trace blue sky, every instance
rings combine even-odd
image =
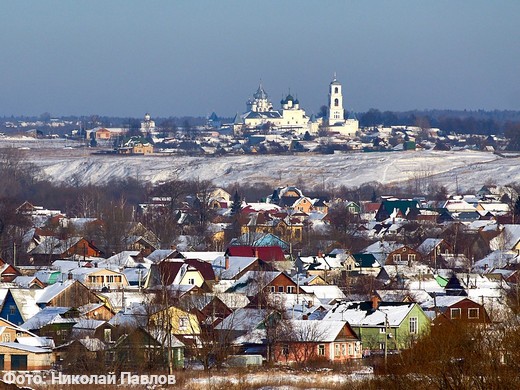
[[[343,84],[345,109],[361,112],[372,108],[401,111],[415,109],[520,109],[520,25],[517,20],[520,10],[520,1],[442,0],[426,2],[394,0],[390,1],[237,1],[219,0],[90,1],[4,0],[0,14],[0,115],[38,115],[46,111],[56,115],[105,115],[141,117],[146,111],[155,116],[207,115],[213,111],[228,117],[245,110],[245,102],[256,89],[261,79],[276,108],[282,96],[290,90],[308,112],[318,112],[320,106],[326,103],[328,85],[334,72]]]

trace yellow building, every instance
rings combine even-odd
[[[150,322],[153,325],[163,329],[170,328],[173,335],[183,335],[187,336],[200,334],[200,325],[196,316],[180,308],[173,306],[157,312],[151,315]]]

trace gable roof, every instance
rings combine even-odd
[[[77,281],[68,279],[63,282],[58,282],[45,288],[41,290],[41,292],[38,296],[36,302],[38,304],[44,303],[46,304],[69,287]]]
[[[220,256],[213,262],[212,266],[214,270],[215,276],[220,280],[231,280],[236,278],[239,274],[250,266],[257,261],[257,257],[252,257],[228,256],[229,268],[226,269],[226,256]]]
[[[71,237],[67,239],[63,240],[57,238],[53,236],[42,236],[39,244],[28,253],[30,255],[60,255],[64,254],[83,239],[82,237]]]
[[[437,238],[426,238],[416,249],[417,251],[423,255],[427,255],[431,253],[435,248],[443,242],[443,239]]]
[[[325,342],[329,343],[335,341],[345,327],[350,327],[347,321],[341,321],[331,320],[327,321],[319,320],[290,320],[289,324],[292,334],[295,336],[292,341],[303,342]],[[357,338],[355,333],[351,328],[350,331],[353,335],[351,338],[356,340]]]
[[[66,318],[61,315],[67,313],[71,308],[66,307],[46,307],[21,325],[20,328],[28,330],[35,330],[40,329],[45,326],[50,324],[65,323],[69,323],[73,324],[77,322],[77,319],[71,318]]]
[[[348,321],[351,326],[358,327],[367,327],[384,326],[387,319],[389,327],[399,327],[406,317],[416,305],[416,303],[386,302],[379,302],[377,310],[373,310],[373,303],[370,301],[355,301],[353,302],[341,302],[336,305],[325,315],[324,320],[335,320]]]
[[[9,290],[13,298],[20,313],[22,320],[26,321],[32,317],[36,314],[41,310],[36,301],[37,297],[41,290],[34,290],[22,288],[13,288]]]
[[[162,260],[169,258],[183,258],[184,256],[180,253],[178,252],[174,249],[157,249],[147,256],[148,259],[155,263],[157,263]]]
[[[377,268],[381,267],[381,265],[376,258],[373,253],[357,253],[359,254],[354,254],[353,256],[358,266],[364,268]]]
[[[199,271],[205,281],[211,281],[215,280],[215,273],[211,264],[210,263],[193,258],[185,259],[185,263]]]
[[[261,291],[265,287],[271,283],[274,279],[283,274],[282,272],[278,271],[248,271],[233,284],[228,290],[228,292],[244,293],[250,296],[255,295]]]
[[[285,257],[282,249],[278,246],[230,246],[226,251],[227,256],[252,257],[256,257],[261,259],[265,261],[284,261]]]

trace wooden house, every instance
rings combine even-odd
[[[335,363],[342,363],[351,359],[362,358],[362,352],[361,342],[347,321],[301,320],[290,320],[289,325],[291,331],[288,335],[282,336],[281,341],[276,344],[274,356],[277,363],[301,363],[303,364],[318,360],[325,360]]]

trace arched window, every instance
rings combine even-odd
[[[339,106],[339,99],[336,98],[334,101],[334,104],[336,107]]]
[[[339,88],[337,87],[335,87],[334,92],[334,93],[338,93],[339,92]]]

